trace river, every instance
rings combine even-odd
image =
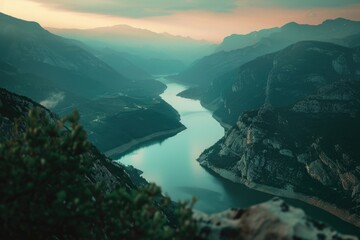
[[[187,88],[175,82],[169,82],[164,78],[158,79],[167,85],[167,88],[161,97],[178,111],[181,117],[181,122],[188,128],[175,136],[167,139],[165,141],[138,149],[122,157],[119,161],[126,165],[132,165],[144,172],[142,176],[150,182],[154,182],[160,186],[165,194],[168,194],[174,201],[183,200],[190,200],[194,195],[197,201],[194,207],[199,210],[208,213],[218,212],[233,207],[237,207],[244,208],[270,199],[274,196],[247,188],[246,186],[234,183],[213,175],[200,166],[196,160],[201,153],[221,138],[224,134],[224,130],[216,120],[212,117],[211,112],[202,107],[198,101],[182,98],[175,95]],[[288,199],[291,204],[303,208],[309,215],[329,223],[345,233],[360,234],[360,230],[353,226],[322,210],[299,201]]]

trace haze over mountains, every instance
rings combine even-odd
[[[281,28],[272,28],[270,29],[266,29],[258,31],[256,31],[246,34],[233,34],[224,38],[223,42],[216,48],[216,52],[227,51],[235,50],[241,48],[242,48],[253,45],[260,41],[262,38],[270,36],[272,33],[279,32]]]
[[[79,40],[87,44],[96,50],[100,51],[100,55],[106,54],[102,50],[107,47],[120,53],[124,53],[123,57],[136,64],[141,66],[148,71],[152,73],[152,66],[148,67],[149,64],[158,64],[156,74],[161,67],[165,72],[168,68],[168,73],[174,73],[178,71],[183,70],[184,66],[189,64],[196,59],[213,52],[215,48],[215,44],[205,41],[194,40],[188,37],[175,36],[167,33],[157,33],[144,29],[140,29],[125,25],[114,25],[116,26],[82,30],[78,29],[57,29],[49,28],[48,30],[54,33],[62,36]]]
[[[360,155],[357,145],[360,141],[359,115],[360,105],[360,48],[348,48],[324,42],[304,41],[292,45],[278,52],[260,57],[242,66],[238,72],[237,79],[227,86],[223,93],[224,103],[221,110],[216,112],[219,118],[233,126],[219,142],[203,154],[199,160],[205,166],[232,180],[252,185],[261,184],[279,189],[279,195],[303,194],[305,202],[309,196],[319,198],[318,205],[332,211],[331,207],[326,207],[328,203],[336,205],[339,212],[344,211],[346,218],[350,220],[352,215],[359,215],[358,205],[359,201],[358,187],[360,183],[360,175],[357,169],[360,165],[358,160]],[[352,219],[359,226],[359,220]]]

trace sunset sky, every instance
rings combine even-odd
[[[38,21],[43,27],[68,28],[90,28],[123,24],[139,28],[144,28],[156,32],[166,32],[177,35],[188,36],[197,39],[203,39],[219,43],[225,36],[235,33],[242,34],[261,29],[277,26],[293,21],[300,23],[319,24],[324,20],[340,17],[356,20],[360,20],[360,0],[238,0],[0,0],[0,12],[26,20]]]

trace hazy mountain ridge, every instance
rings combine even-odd
[[[339,18],[337,19],[324,21],[322,24],[316,25],[309,25],[293,23],[289,23],[280,28],[279,31],[272,33],[270,36],[259,39],[259,41],[253,45],[227,52],[221,52],[210,55],[198,60],[188,68],[175,77],[178,81],[195,85],[202,85],[206,90],[213,80],[223,75],[232,70],[234,70],[249,61],[266,54],[280,50],[299,41],[308,40],[312,40],[332,42],[332,41],[336,42],[336,39],[348,37],[352,35],[360,33],[360,22]]]
[[[1,14],[1,25],[3,25],[0,32],[1,36],[0,44],[1,60],[13,65],[23,72],[35,74],[51,81],[59,87],[64,88],[72,89],[80,94],[87,95],[97,94],[93,90],[101,91],[109,90],[115,88],[122,88],[131,81],[124,78],[99,59],[67,40],[52,34],[40,27],[40,25],[23,21]],[[89,93],[89,88],[81,88],[86,84],[93,87]],[[76,82],[69,80],[76,79]]]
[[[172,74],[176,73],[185,69],[186,65],[182,61],[174,59],[151,58],[147,58],[137,55],[129,53],[123,52],[117,52],[118,56],[112,60],[118,61],[118,57],[124,58],[129,62],[138,67],[142,69],[148,73],[154,75],[161,75]],[[109,53],[110,52],[103,49],[100,54],[100,58],[105,60]],[[115,53],[115,50],[108,49],[111,51]],[[108,63],[111,64],[111,62]]]
[[[198,58],[211,53],[214,47],[214,44],[209,42],[196,40],[186,37],[176,36],[166,33],[157,33],[144,29],[139,29],[124,25],[116,25],[109,27],[104,27],[92,29],[59,29],[49,28],[49,30],[59,35],[80,40],[95,48],[101,49],[107,47],[120,52],[125,52],[138,55],[142,58],[151,59],[161,59],[165,60],[170,59],[175,60],[179,60],[187,64]]]
[[[215,113],[219,119],[233,126],[220,141],[203,153],[199,158],[200,164],[235,182],[240,182],[256,189],[275,193],[279,195],[297,198],[325,209],[360,227],[359,196],[358,191],[360,184],[359,160],[360,153],[356,144],[360,142],[360,129],[357,124],[360,120],[360,48],[348,48],[324,42],[305,41],[294,44],[278,52],[260,57],[244,65],[232,75],[218,97],[217,106],[222,106]]]
[[[1,60],[13,65],[23,72],[31,73],[46,79],[55,84],[60,88],[81,96],[91,96],[108,92],[114,92],[125,91],[131,88],[136,88],[145,95],[156,95],[163,90],[163,85],[150,79],[135,84],[129,79],[124,77],[108,65],[83,48],[80,43],[54,35],[42,28],[39,24],[24,21],[1,14],[1,23],[2,27],[0,33],[1,38],[0,43]],[[82,88],[85,84],[88,88]]]
[[[137,98],[125,96],[118,96],[106,96],[84,103],[81,107],[84,120],[82,122],[84,126],[88,131],[90,141],[96,145],[100,150],[113,158],[119,157],[128,151],[145,143],[155,142],[157,140],[161,140],[174,135],[185,129],[184,125],[180,123],[180,116],[173,107],[159,97],[155,98]],[[138,140],[154,134],[159,135],[152,141],[151,137],[148,141]]]
[[[216,52],[225,51],[229,51],[238,49],[246,47],[253,45],[257,43],[263,38],[270,36],[272,33],[281,31],[280,30],[280,28],[272,28],[268,29],[265,29],[248,33],[249,34],[233,34],[224,38],[223,42],[217,47]]]

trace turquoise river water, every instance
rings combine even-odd
[[[200,166],[196,160],[201,153],[221,138],[224,134],[224,130],[220,125],[212,116],[211,112],[202,107],[198,101],[182,98],[175,95],[187,88],[177,83],[168,82],[163,78],[158,79],[167,85],[167,89],[161,96],[164,100],[173,106],[179,113],[181,117],[181,122],[185,125],[187,129],[174,136],[156,144],[140,148],[122,157],[119,161],[126,165],[132,165],[144,172],[142,176],[150,182],[154,182],[162,188],[163,192],[167,194],[174,200],[190,200],[194,195],[197,200],[195,208],[208,213],[216,212],[233,207],[238,207],[242,208],[269,200],[274,196],[247,188],[246,186],[236,184],[213,175]],[[302,202],[291,199],[286,200],[291,204],[304,209],[306,213],[316,218],[329,223],[344,233],[348,233],[360,235],[360,229],[353,226],[322,210]]]

